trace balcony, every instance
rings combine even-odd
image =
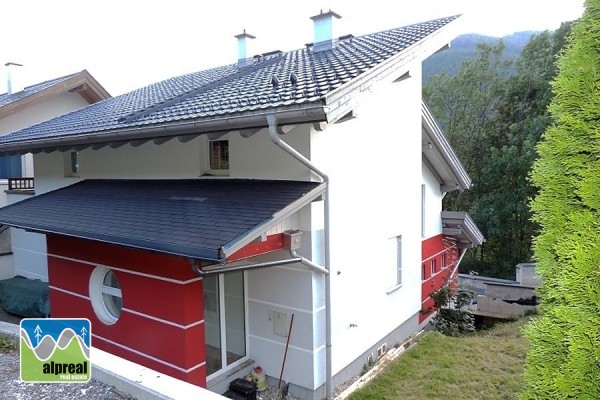
[[[23,177],[21,178],[8,178],[8,191],[34,191],[34,177]]]

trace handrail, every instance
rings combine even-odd
[[[34,178],[32,177],[23,177],[19,178],[8,178],[8,190],[34,190]]]

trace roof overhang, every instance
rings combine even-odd
[[[476,247],[481,245],[484,243],[485,239],[483,235],[479,230],[474,222],[466,212],[448,211],[442,211],[441,215],[442,221],[442,233],[447,236],[451,236],[456,239],[458,247],[463,249]]]
[[[260,238],[285,219],[320,197],[325,192],[325,184],[316,182],[225,179],[196,179],[192,180],[87,180],[10,205],[0,209],[0,223],[35,232],[55,234],[209,261],[223,263],[234,253],[255,240]]]
[[[111,97],[111,96],[86,69],[62,81],[16,101],[10,103],[0,108],[0,119],[4,118],[29,107],[59,95],[70,92],[77,93],[89,103],[92,104]]]
[[[176,138],[182,142],[186,142],[202,134],[216,134],[234,131],[247,132],[255,132],[269,126],[265,115],[269,114],[276,116],[280,126],[308,123],[317,123],[326,121],[326,111],[321,101],[293,106],[286,106],[270,109],[268,113],[263,110],[211,118],[205,118],[173,123],[146,125],[126,129],[108,130],[74,135],[62,136],[2,143],[0,147],[0,153],[13,154],[18,154],[76,150],[80,151],[88,147],[98,148],[109,146],[115,148],[128,144],[135,146],[151,141],[160,144]]]
[[[466,190],[470,188],[472,184],[471,180],[462,164],[458,158],[426,104],[422,101],[422,147],[423,161],[436,177],[440,183],[442,191],[447,192],[457,190]]]

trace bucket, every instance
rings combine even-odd
[[[257,387],[257,391],[264,391],[267,387],[266,377],[264,372],[262,368],[258,366],[254,368],[253,369],[251,373],[251,374],[255,383],[256,383]]]

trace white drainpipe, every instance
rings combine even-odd
[[[324,251],[325,263],[324,267],[327,272],[325,275],[325,302],[326,324],[325,328],[326,344],[326,399],[331,400],[333,395],[332,378],[332,358],[331,307],[330,284],[330,250],[329,246],[330,238],[329,197],[329,177],[319,169],[307,158],[281,139],[278,134],[277,119],[274,115],[267,115],[268,129],[271,140],[279,147],[319,176],[326,185],[323,197],[324,213]]]

